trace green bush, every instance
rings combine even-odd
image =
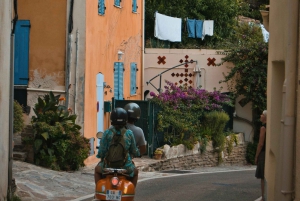
[[[22,106],[15,100],[14,103],[14,113],[13,130],[14,133],[19,132],[21,132],[22,131],[24,127],[23,110]]]
[[[229,120],[229,115],[222,111],[211,111],[213,112],[206,113],[204,116],[204,120],[203,124],[204,130],[209,131],[211,133],[207,132],[207,135],[210,135],[214,149],[218,153],[219,157],[218,156],[219,163],[222,162],[222,157],[221,155],[224,150],[225,145],[226,141],[226,136],[224,132],[224,131],[226,124]]]
[[[179,144],[185,145],[190,151],[198,140],[202,145],[206,145],[207,140],[211,136],[201,132],[203,128],[202,119],[204,113],[212,111],[221,111],[224,105],[231,105],[231,101],[228,96],[217,91],[209,92],[203,89],[197,88],[199,89],[190,88],[182,86],[177,86],[173,83],[166,81],[165,91],[156,95],[153,91],[149,94],[153,97],[150,101],[160,106],[160,110],[157,116],[157,130],[164,133],[164,141],[172,146],[175,146]]]
[[[60,95],[54,96],[52,92],[51,92],[42,98],[38,97],[38,103],[36,103],[33,109],[36,115],[32,117],[32,122],[34,133],[34,152],[35,164],[57,170],[78,170],[80,166],[84,166],[84,161],[88,156],[90,148],[89,141],[81,135],[79,131],[81,127],[75,123],[77,116],[69,113],[65,106],[58,103],[65,98],[60,98]]]

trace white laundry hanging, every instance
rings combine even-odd
[[[204,39],[205,35],[212,36],[213,36],[214,25],[214,21],[212,20],[204,20],[203,25],[202,36],[202,40]]]
[[[155,25],[154,36],[159,39],[162,40],[168,40],[172,42],[181,42],[181,33],[182,19],[180,18],[176,18],[157,13],[156,11],[155,16]]]

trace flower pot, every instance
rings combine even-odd
[[[161,160],[162,154],[156,154],[152,157],[157,160]]]

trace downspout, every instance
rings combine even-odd
[[[143,0],[143,4],[142,9],[143,7],[142,25],[142,70],[141,68],[142,74],[141,82],[142,84],[142,99],[140,100],[145,100],[144,93],[143,94],[144,88],[144,78],[145,62],[145,55],[144,57],[145,53],[145,0]]]
[[[72,39],[73,21],[73,10],[74,0],[70,0],[70,6],[68,24],[68,33],[67,50],[66,68],[65,77],[65,82],[66,100],[66,106],[68,109],[69,105],[69,91],[71,86],[70,83],[70,74],[71,56],[72,49],[71,47],[72,43]]]
[[[9,193],[8,195],[10,200],[12,200],[13,193],[12,190],[12,176],[13,156],[13,129],[14,109],[14,43],[15,33],[14,35],[15,30],[15,26],[18,19],[17,4],[17,0],[14,0],[13,4],[14,8],[14,18],[12,21],[12,29],[10,39],[10,80],[9,101],[9,141],[8,170],[8,189]],[[10,7],[11,15],[9,16],[12,16],[12,6],[10,3],[9,9]]]
[[[77,92],[78,88],[77,84],[78,74],[78,53],[79,49],[78,51],[79,45],[79,32],[77,28],[76,35],[76,51],[75,66],[75,81],[74,86],[75,84],[74,97],[74,114],[77,114],[76,104],[77,100]]]
[[[286,77],[285,82],[283,88],[283,96],[284,106],[283,121],[282,119],[283,127],[283,133],[281,133],[283,141],[282,144],[282,150],[280,150],[282,154],[281,162],[282,166],[281,181],[281,191],[282,195],[280,199],[282,201],[288,201],[292,200],[292,195],[294,192],[293,178],[294,170],[294,149],[295,129],[296,93],[297,49],[298,42],[297,38],[298,34],[298,1],[288,0],[286,14],[287,12],[287,43],[286,50],[285,73]]]

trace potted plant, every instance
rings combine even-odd
[[[154,154],[153,158],[157,160],[161,160],[161,158],[163,154],[163,150],[158,148],[157,148],[154,153]]]

